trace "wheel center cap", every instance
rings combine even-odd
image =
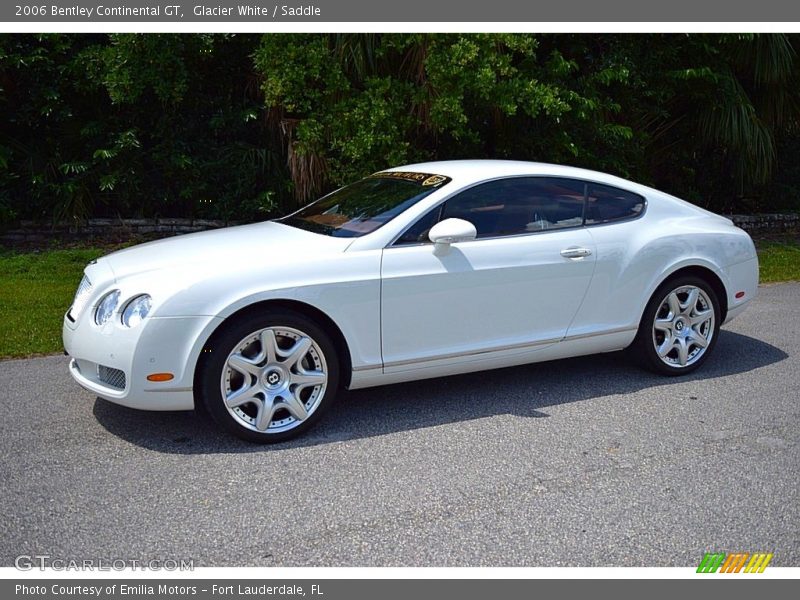
[[[267,370],[264,376],[264,380],[266,385],[271,388],[276,388],[280,386],[283,382],[284,378],[283,374],[280,370],[276,369]]]
[[[683,332],[685,325],[683,320],[682,319],[678,319],[675,323],[674,327],[677,332]]]

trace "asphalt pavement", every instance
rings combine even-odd
[[[11,566],[18,555],[46,554],[59,559],[191,559],[199,566],[696,566],[705,552],[774,552],[773,566],[800,566],[800,351],[800,284],[763,286],[752,307],[722,330],[715,353],[699,372],[683,379],[664,378],[639,370],[621,352],[346,393],[317,428],[299,440],[272,447],[250,445],[217,431],[205,417],[192,413],[144,413],[96,399],[71,381],[64,356],[0,362],[0,516],[0,566]]]

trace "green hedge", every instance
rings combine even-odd
[[[184,35],[178,34],[84,34],[0,35],[0,225],[17,219],[68,220],[96,216],[170,216],[250,220],[285,211],[332,188],[387,166],[418,160],[484,157],[547,161],[599,169],[651,184],[718,211],[799,210],[800,173],[794,159],[800,146],[797,35],[349,34]]]

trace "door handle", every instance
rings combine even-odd
[[[560,253],[562,257],[573,259],[576,258],[582,258],[591,255],[592,253],[591,249],[580,247],[569,247],[571,248],[562,249]]]

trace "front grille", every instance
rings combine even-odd
[[[68,315],[74,322],[80,314],[89,298],[92,290],[92,284],[86,275],[84,275],[78,287],[73,301],[72,306],[68,312]]]
[[[126,383],[126,378],[125,373],[121,370],[105,366],[106,365],[98,365],[98,376],[99,380],[109,386],[117,389],[124,390]]]

